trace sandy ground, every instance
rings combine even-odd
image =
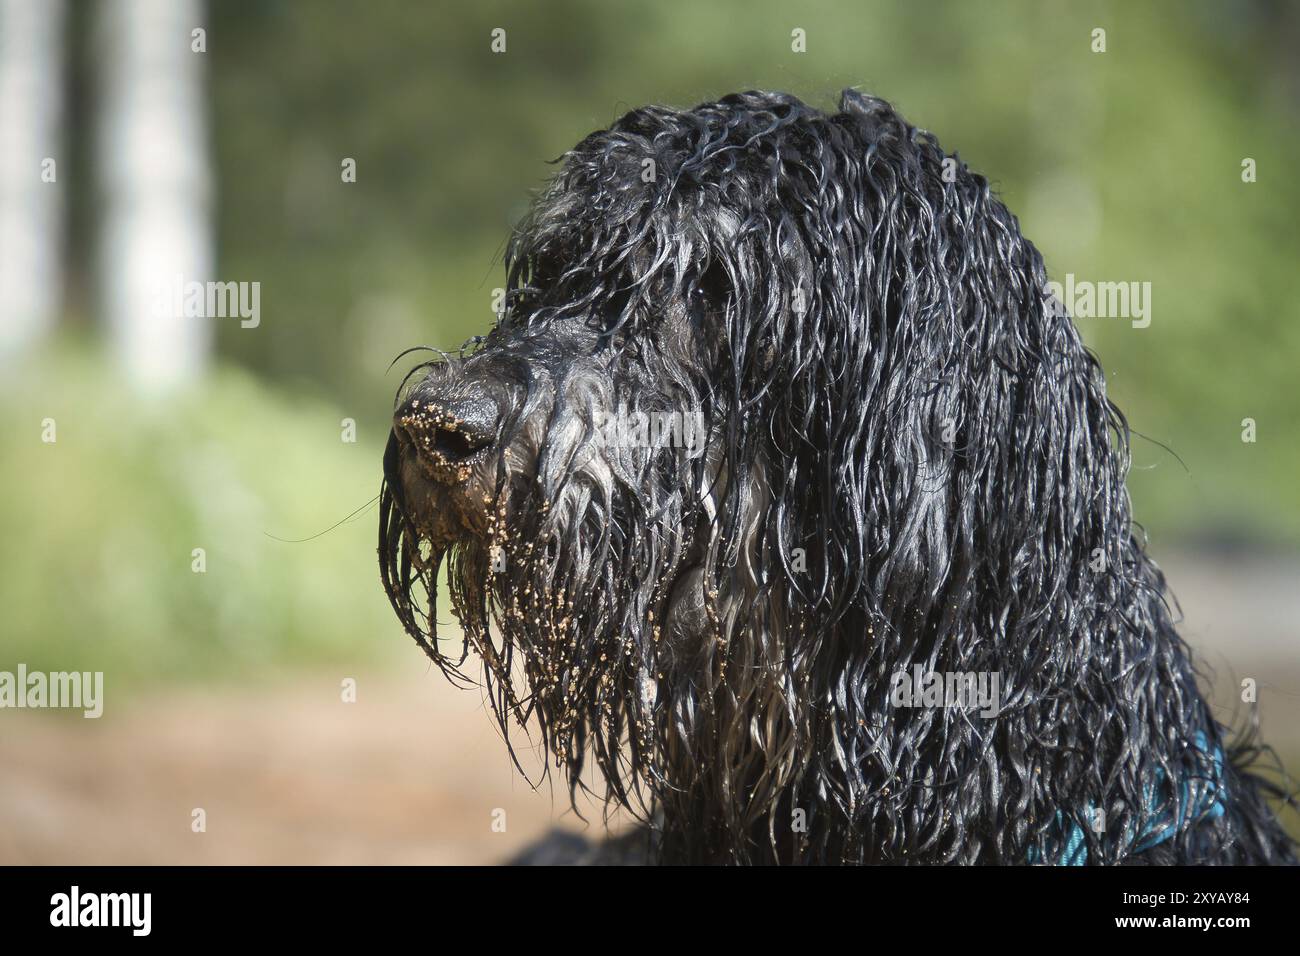
[[[359,677],[356,703],[343,703],[337,675],[315,675],[256,689],[221,687],[143,695],[93,721],[52,711],[6,711],[0,724],[0,863],[317,863],[472,863],[504,861],[554,825],[581,830],[561,786],[532,790],[513,768],[477,693],[452,689],[413,652],[397,672]],[[1260,682],[1266,738],[1280,751],[1294,774],[1300,766],[1300,562],[1257,559],[1197,557],[1164,561],[1187,616],[1182,632],[1216,674],[1216,699],[1229,714],[1238,681],[1249,676]],[[206,812],[206,832],[192,832],[192,812],[199,807]]]
[[[476,691],[456,691],[412,657],[409,676],[360,677],[356,703],[342,703],[338,678],[323,677],[248,691],[226,688],[146,697],[95,720],[48,712],[5,712],[0,755],[0,863],[156,864],[161,863],[451,864],[504,861],[555,824],[580,830],[562,788],[531,789],[513,768]],[[193,810],[206,811],[206,832],[192,832]]]

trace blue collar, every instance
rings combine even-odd
[[[1157,769],[1154,782],[1147,791],[1148,821],[1132,844],[1131,853],[1140,853],[1169,840],[1192,824],[1221,817],[1225,814],[1223,774],[1223,751],[1217,745],[1213,751],[1213,768],[1210,780],[1188,777],[1181,781],[1179,799],[1171,801],[1170,789],[1165,783],[1163,770]],[[1089,862],[1084,827],[1058,809],[1053,822],[1054,835],[1048,841],[1049,855],[1054,857],[1055,865],[1080,866]],[[1195,745],[1203,752],[1208,752],[1209,743],[1204,731],[1197,731],[1194,738]],[[1040,862],[1038,847],[1030,847],[1028,861],[1032,864]],[[1094,819],[1097,810],[1092,803],[1085,806],[1085,819]]]

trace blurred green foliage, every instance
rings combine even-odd
[[[0,480],[6,492],[0,499],[0,604],[4,610],[4,668],[23,661],[34,669],[104,670],[118,689],[142,678],[228,676],[265,680],[281,665],[353,661],[364,644],[370,662],[401,645],[401,635],[378,583],[373,508],[362,508],[378,492],[378,440],[343,442],[342,413],[328,403],[287,393],[237,369],[221,369],[202,390],[160,406],[138,401],[89,354],[60,351],[22,373],[0,416]],[[289,543],[322,531],[362,507],[357,518],[311,540]],[[42,441],[46,419],[54,420],[54,442]],[[203,548],[204,573],[195,572],[195,548]]]

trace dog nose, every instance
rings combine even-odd
[[[478,453],[493,443],[500,415],[497,404],[485,395],[451,400],[427,394],[415,394],[401,405],[394,416],[394,430],[399,439],[412,446],[421,460],[436,478],[448,483],[463,481],[469,477],[469,463]]]

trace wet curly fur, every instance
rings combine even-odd
[[[483,661],[482,682],[505,732],[530,721],[574,790],[595,779],[605,803],[643,818],[650,858],[669,862],[1058,862],[1067,830],[1081,827],[1088,862],[1284,862],[1294,851],[1263,797],[1281,791],[1249,768],[1260,752],[1250,739],[1230,746],[1207,706],[1165,600],[1165,581],[1135,532],[1126,488],[1129,428],[1106,396],[1102,371],[1061,306],[1049,297],[1042,258],[985,180],[879,99],[846,90],[838,113],[823,113],[788,95],[748,91],[688,110],[639,108],[574,147],[509,243],[503,316],[486,338],[417,366],[399,395],[398,423],[386,454],[379,545],[384,585],[407,631],[455,679],[472,651]],[[998,673],[1002,698],[990,714],[971,707],[897,707],[890,696],[895,673]],[[645,440],[643,412],[698,415],[705,441]],[[439,573],[463,632],[438,633]],[[641,440],[608,440],[606,421],[624,415]],[[426,411],[448,419],[434,446]],[[1166,837],[1141,854],[1136,834]],[[1206,813],[1206,793],[1227,812]]]

